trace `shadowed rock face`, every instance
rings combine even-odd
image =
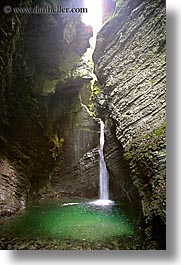
[[[51,14],[53,15],[34,15],[30,16],[26,27],[25,36],[25,45],[27,57],[27,63],[28,67],[27,72],[28,78],[33,79],[33,94],[45,95],[54,92],[57,83],[63,81],[71,76],[77,65],[81,57],[86,51],[90,47],[89,42],[89,38],[92,37],[92,28],[83,24],[79,15],[57,15]]]
[[[1,186],[0,194],[0,217],[3,216],[9,215],[16,212],[19,208],[24,208],[25,206],[26,200],[26,196],[27,196],[26,192],[30,184],[28,178],[28,177],[23,174],[21,169],[21,165],[18,165],[18,162],[13,162],[9,161],[6,157],[1,157],[0,160],[0,188]]]
[[[140,207],[140,200],[137,191],[136,187],[133,184],[131,177],[130,178],[129,166],[125,158],[124,157],[124,151],[122,146],[120,142],[116,137],[116,128],[114,120],[107,118],[105,124],[105,136],[106,138],[104,151],[107,167],[109,171],[110,181],[111,190],[113,198],[120,199],[123,201],[127,201],[136,206],[134,207]]]
[[[90,77],[85,79],[74,80],[73,72],[78,64],[80,64],[80,59],[89,46],[89,39],[92,35],[92,28],[84,25],[81,21],[80,15],[67,16],[63,14],[30,15],[22,14],[17,15],[13,13],[5,15],[1,7],[0,26],[1,41],[0,48],[0,68],[1,66],[0,101],[1,106],[0,113],[0,155],[2,159],[0,166],[1,178],[0,177],[1,211],[5,214],[12,213],[23,206],[27,199],[37,194],[51,193],[51,172],[57,162],[58,151],[59,147],[63,145],[62,139],[64,139],[64,144],[68,147],[68,141],[72,144],[74,138],[70,139],[63,134],[68,129],[71,133],[70,138],[77,133],[76,129],[77,123],[73,122],[74,117],[78,117],[80,123],[86,120],[89,123],[90,118],[81,105],[79,98],[80,88],[90,80]],[[81,156],[88,151],[87,145],[90,141],[91,133],[87,132],[82,148],[81,153],[77,158],[77,163]],[[82,1],[57,1],[57,4],[64,6],[77,7],[82,6]],[[64,125],[61,119],[58,124],[54,117],[62,119],[65,108],[69,108],[70,105],[70,116]],[[69,100],[64,101],[66,92],[61,93],[67,89],[67,85],[59,85],[65,83],[64,80],[68,83],[68,92],[71,86],[72,93],[67,93]],[[20,6],[20,1],[8,2],[14,6]],[[41,1],[41,6],[45,6],[52,1]],[[56,93],[59,93],[60,102],[55,101]],[[31,7],[31,1],[26,1],[26,7]],[[53,100],[56,108],[50,107]],[[61,101],[61,109],[57,110]],[[76,150],[71,149],[72,153]],[[37,5],[40,4],[37,0]]]
[[[165,1],[140,1],[123,1],[117,11],[116,16],[106,23],[98,34],[96,48],[93,56],[95,64],[95,72],[98,78],[102,92],[97,98],[96,105],[98,114],[107,122],[110,116],[115,125],[116,138],[120,144],[129,167],[129,176],[136,187],[140,196],[145,223],[147,239],[152,238],[156,242],[149,248],[154,248],[156,244],[158,248],[165,248],[165,196],[166,182],[165,178],[166,160],[165,132],[166,80],[165,46],[166,26]],[[109,146],[106,149],[106,153],[108,169],[114,170],[109,159],[111,155],[116,164],[116,156]],[[123,172],[123,176],[117,181],[119,186],[121,182],[121,178],[124,179],[127,174]],[[157,230],[161,230],[160,235],[155,236]],[[119,162],[121,168],[124,165]],[[109,140],[109,132],[107,137]]]
[[[58,155],[55,162],[55,166],[51,174],[51,184],[53,189],[57,194],[71,196],[77,196],[89,198],[93,198],[98,192],[98,153],[92,149],[98,146],[99,142],[99,124],[91,117],[87,107],[83,104],[81,95],[85,88],[81,86],[81,81],[76,90],[76,82],[69,87],[68,88],[69,81],[66,90],[59,88],[55,94],[51,99],[51,102],[49,106],[49,113],[55,115],[49,119],[54,120],[54,126],[56,129],[58,138],[62,141],[61,146],[58,151]],[[88,88],[86,88],[87,94],[89,93]],[[66,84],[64,84],[65,88]]]

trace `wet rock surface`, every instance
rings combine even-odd
[[[82,23],[80,15],[67,16],[64,14],[29,15],[25,14],[5,14],[3,11],[3,2],[0,8],[0,34],[1,38],[0,49],[0,65],[1,69],[0,73],[1,77],[0,90],[0,143],[2,162],[0,165],[0,172],[2,172],[0,180],[0,191],[3,199],[1,210],[13,212],[21,206],[21,197],[24,202],[32,197],[51,192],[51,186],[50,173],[54,167],[57,156],[63,140],[62,135],[66,128],[58,131],[55,126],[56,122],[53,118],[52,108],[50,107],[55,91],[62,90],[69,90],[74,82],[74,85],[70,100],[67,104],[72,100],[77,102],[73,111],[73,105],[70,112],[79,112],[80,119],[89,120],[88,115],[81,108],[79,97],[79,93],[80,87],[77,91],[78,82],[82,88],[86,82],[90,81],[90,76],[86,79],[80,78],[75,80],[73,73],[82,56],[89,46],[89,39],[92,35],[92,28],[87,26]],[[82,1],[60,1],[57,3],[63,6],[78,7],[82,6]],[[11,3],[10,4],[17,7],[24,4],[27,7],[32,7],[32,1],[18,1]],[[37,1],[36,5],[45,6],[54,4],[54,1]],[[69,78],[68,87],[63,82]],[[85,153],[93,147],[82,152],[79,158]],[[8,168],[6,173],[4,173],[4,167]],[[66,129],[72,130],[71,125]],[[7,200],[11,196],[11,203]],[[7,166],[5,161],[9,161]],[[62,116],[64,113],[61,108]]]
[[[48,240],[50,241],[42,240],[31,240],[15,238],[1,238],[0,241],[0,249],[5,250],[139,250],[143,249],[140,243],[132,240],[131,236],[127,238],[128,242],[123,243],[121,239],[117,238],[113,238],[110,242],[104,242],[100,241],[96,242],[90,242],[86,240],[84,242],[77,240]]]
[[[106,139],[105,143],[104,154],[107,167],[109,171],[110,187],[110,188],[112,192],[112,198],[116,197],[121,200],[123,201],[127,201],[133,204],[135,204],[135,207],[140,207],[139,198],[137,191],[137,190],[133,184],[130,175],[129,169],[129,165],[126,160],[124,156],[124,151],[122,146],[116,137],[116,126],[113,119],[108,118],[106,119],[105,128],[105,135]]]
[[[129,166],[129,175],[138,191],[142,206],[145,223],[146,242],[154,241],[158,248],[165,248],[165,207],[166,163],[165,156],[166,152],[165,139],[165,117],[166,95],[165,90],[166,86],[165,53],[166,20],[165,9],[165,1],[130,1],[128,0],[121,3],[114,17],[106,23],[98,34],[96,48],[93,56],[95,64],[95,72],[99,80],[101,92],[97,97],[96,103],[97,111],[102,118],[107,122],[110,118],[114,121],[117,140],[120,142],[120,149],[122,148],[124,156]],[[107,149],[107,157],[114,157],[114,150]],[[107,158],[108,167],[111,171],[111,163]],[[127,176],[124,171],[122,179]]]
[[[86,89],[86,97],[84,97],[85,87],[82,85],[87,83],[87,79],[82,79],[82,83],[72,82],[71,86],[69,82],[64,84],[65,89],[57,89],[57,93],[52,97],[49,106],[50,118],[57,133],[57,136],[61,145],[57,146],[57,153],[55,157],[54,169],[50,172],[51,184],[52,188],[55,192],[68,194],[76,196],[92,198],[97,194],[98,188],[98,181],[99,177],[98,170],[98,152],[95,148],[99,145],[99,124],[91,117],[88,109],[85,104],[90,93],[88,86]]]

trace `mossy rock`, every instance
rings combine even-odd
[[[149,237],[152,238],[156,237],[156,241],[160,239],[159,232],[154,232],[158,230],[164,231],[166,220],[166,124],[164,123],[159,127],[152,132],[144,136],[137,138],[133,141],[130,144],[127,148],[125,153],[125,157],[129,163],[130,171],[131,176],[134,184],[136,186],[141,199],[142,207],[143,214],[145,223],[147,228],[150,228],[150,232]],[[164,232],[163,233],[163,238],[159,244],[164,245],[165,236]],[[158,220],[160,221],[153,221]]]

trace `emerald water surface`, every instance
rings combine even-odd
[[[6,223],[1,226],[1,237],[7,237],[9,236],[16,239],[16,241],[24,239],[28,240],[48,242],[53,241],[61,250],[63,242],[68,243],[71,250],[71,245],[79,244],[78,245],[84,244],[84,249],[86,244],[90,246],[97,244],[103,246],[106,242],[110,244],[113,240],[119,240],[121,244],[135,241],[136,242],[140,241],[140,235],[138,232],[138,221],[136,217],[136,213],[127,205],[119,203],[112,205],[101,206],[92,204],[87,201],[83,201],[75,200],[71,201],[63,200],[41,200],[34,203],[22,213],[6,221]]]

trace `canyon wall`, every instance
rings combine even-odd
[[[81,58],[89,47],[89,40],[92,35],[92,28],[82,23],[80,14],[37,14],[4,14],[2,4],[1,15],[1,33],[2,37],[1,48],[2,73],[1,92],[1,128],[0,135],[1,179],[0,183],[1,199],[1,212],[9,214],[24,206],[27,201],[35,197],[47,197],[76,196],[90,198],[99,198],[99,158],[98,154],[99,140],[99,124],[93,114],[94,109],[90,99],[92,96],[91,85],[92,76],[90,66]],[[119,166],[119,158],[120,152],[118,143],[110,136],[112,147],[116,146],[117,165],[115,166],[115,159],[109,159],[109,163],[114,163],[110,172],[110,181],[111,197],[131,201],[136,193],[129,177],[128,168],[125,169],[129,178],[123,178],[120,186],[122,190],[120,198],[120,191],[117,187],[117,181],[115,177],[122,170]],[[61,0],[54,3],[62,6],[77,7],[83,7],[83,1],[73,0],[65,1]],[[8,2],[12,7],[19,6],[34,7],[32,1],[24,3],[20,1]],[[52,6],[54,1],[36,1],[41,7]],[[105,18],[113,11],[113,5],[105,11]],[[90,104],[92,108],[92,114],[88,108]]]
[[[95,73],[98,78],[101,94],[95,99],[97,111],[102,117],[107,125],[107,138],[109,138],[110,118],[115,127],[116,137],[123,149],[122,153],[129,167],[129,174],[123,171],[116,176],[121,195],[122,190],[121,179],[125,179],[128,174],[138,191],[141,202],[145,225],[145,229],[146,241],[152,239],[154,244],[150,248],[158,247],[165,248],[165,226],[166,174],[166,150],[165,139],[166,135],[165,122],[166,96],[166,60],[165,56],[166,50],[166,18],[165,1],[152,1],[148,0],[142,1],[129,1],[120,1],[113,18],[106,23],[98,34],[96,48],[93,56],[95,65]],[[109,157],[114,157],[108,141],[105,156],[107,161],[108,169],[112,170]],[[119,167],[125,167],[125,163],[119,162]]]
[[[84,90],[91,77],[78,74],[78,69],[81,65],[81,58],[89,46],[89,39],[92,35],[92,28],[82,23],[80,14],[73,14],[69,15],[63,14],[16,14],[12,12],[6,15],[3,10],[3,4],[7,6],[7,1],[3,1],[1,6],[0,27],[1,41],[0,46],[1,74],[0,101],[1,106],[0,111],[0,203],[1,215],[9,215],[24,207],[27,201],[34,197],[54,194],[55,180],[59,174],[60,180],[64,173],[57,172],[57,168],[62,166],[62,159],[65,165],[69,164],[74,168],[76,160],[77,171],[84,171],[85,167],[80,166],[84,160],[83,156],[98,144],[97,124],[89,115],[83,103],[89,98],[90,88],[84,97]],[[71,0],[69,1],[37,1],[36,5],[44,6],[56,4],[63,6],[82,7],[82,1]],[[32,1],[8,1],[9,5],[18,7],[22,6],[33,7]],[[84,188],[88,186],[89,181],[85,179]],[[67,157],[68,149],[72,153]],[[70,188],[69,194],[73,193]],[[78,186],[80,181],[76,180]]]
[[[97,197],[99,188],[99,167],[98,162],[99,158],[98,154],[99,136],[99,124],[91,116],[87,106],[90,96],[89,79],[80,78],[76,81],[75,79],[71,81],[70,80],[62,85],[58,85],[57,91],[51,98],[49,105],[49,118],[52,122],[58,138],[61,143],[58,148],[58,152],[55,158],[54,168],[50,174],[51,178],[51,185],[54,193],[57,193],[57,196],[75,196],[89,198]]]
[[[98,198],[98,167],[99,127],[97,118],[101,118],[105,123],[105,147],[104,152],[110,179],[110,192],[111,198],[128,201],[136,206],[141,206],[144,222],[145,249],[165,249],[165,200],[166,182],[165,173],[166,163],[165,92],[166,80],[165,45],[166,25],[165,0],[137,0],[112,1],[106,0],[110,5],[110,11],[104,10],[104,20],[111,16],[98,34],[95,51],[93,57],[95,65],[95,73],[98,79],[96,91],[92,91],[91,76],[81,58],[89,47],[89,40],[92,35],[92,28],[83,24],[80,15],[50,14],[42,15],[12,14],[5,14],[1,7],[0,26],[0,67],[1,71],[0,104],[0,205],[1,215],[9,215],[25,207],[27,201],[37,197],[46,197],[77,196],[89,198]],[[81,6],[84,2],[77,0],[56,0],[59,5]],[[24,1],[8,1],[11,5],[20,6]],[[54,1],[37,1],[37,4],[52,5]],[[26,6],[33,6],[32,1],[25,1]],[[92,109],[90,113],[90,104]]]

